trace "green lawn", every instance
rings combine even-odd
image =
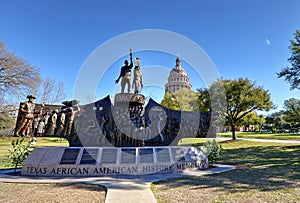
[[[189,146],[194,145],[198,146],[203,144],[203,143],[207,141],[207,139],[205,138],[184,138],[180,140],[179,139],[178,145],[183,146]]]
[[[250,138],[267,139],[271,139],[288,140],[300,140],[300,134],[284,133],[275,133],[269,134],[254,132],[236,132],[237,138]],[[232,137],[232,136],[231,132],[227,132],[225,133],[218,133],[217,135],[220,137]]]
[[[243,141],[221,143],[225,151],[222,163],[235,165],[237,169],[229,172],[218,174],[205,176],[184,178],[161,181],[152,185],[152,189],[158,202],[185,202],[300,202],[300,149],[300,145],[287,144],[267,143]]]
[[[17,138],[13,137],[0,137],[0,168],[9,168],[13,167],[10,164],[10,158],[8,158],[9,153],[8,150],[8,149],[12,147],[11,145],[11,141]],[[38,137],[37,140],[36,144],[33,146],[67,146],[69,145],[67,141],[64,139],[58,138],[42,137]],[[26,140],[26,142],[30,140],[30,138],[25,138]]]

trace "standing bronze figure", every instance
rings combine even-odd
[[[33,102],[34,98],[35,99],[37,98],[31,95],[28,95],[27,97],[28,101],[23,103],[20,107],[21,119],[17,124],[17,127],[15,133],[16,136],[27,136],[30,132],[32,125],[32,124],[34,117],[34,113],[35,105]]]
[[[141,89],[142,87],[143,89],[143,81],[142,74],[140,70],[140,60],[139,58],[135,58],[135,62],[134,75],[133,83],[132,87],[134,87],[134,93],[137,94],[138,94]]]
[[[131,89],[131,70],[133,66],[132,55],[132,49],[130,49],[130,65],[127,59],[126,61],[125,59],[124,63],[125,65],[121,67],[121,71],[119,76],[116,80],[116,82],[117,84],[122,76],[121,85],[121,93],[124,93],[125,86],[127,83],[128,93],[129,93]]]

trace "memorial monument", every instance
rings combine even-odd
[[[133,82],[131,82],[131,73],[133,66],[133,56],[132,49],[130,49],[130,63],[125,60],[116,83],[121,79],[121,93],[115,94],[113,103],[109,96],[90,104],[80,106],[78,100],[64,101],[61,106],[44,105],[32,111],[39,111],[31,118],[44,123],[44,130],[39,129],[38,136],[52,136],[66,138],[69,143],[70,147],[41,147],[34,150],[23,164],[22,175],[73,176],[90,176],[126,174],[137,175],[155,173],[177,172],[189,168],[203,169],[208,167],[207,157],[200,147],[182,147],[177,145],[181,138],[215,136],[210,128],[211,120],[211,112],[187,112],[171,110],[162,106],[150,98],[147,104],[145,104],[145,96],[140,93],[143,86],[143,76],[141,70],[141,62],[139,58],[134,59],[134,75]],[[34,135],[34,130],[28,126],[27,133]],[[24,121],[20,120],[16,126],[23,126]],[[16,130],[16,136],[25,135]],[[31,98],[28,102],[33,106]],[[48,109],[45,113],[41,113],[44,109]],[[127,85],[127,93],[124,92]],[[130,88],[134,89],[132,94]]]

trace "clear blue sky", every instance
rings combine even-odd
[[[300,29],[300,0],[213,0],[205,1],[199,0],[181,1],[177,0],[169,1],[163,0],[141,1],[132,0],[122,1],[112,0],[108,1],[90,0],[86,1],[30,0],[26,1],[20,0],[1,0],[0,13],[0,39],[4,41],[8,49],[27,60],[33,65],[41,68],[42,76],[53,78],[63,81],[66,87],[68,100],[72,98],[74,83],[81,67],[90,54],[99,46],[112,38],[127,32],[143,29],[161,29],[171,31],[185,36],[202,47],[211,59],[222,77],[226,79],[235,79],[241,77],[248,78],[270,91],[272,99],[277,106],[281,107],[284,100],[292,97],[299,98],[299,91],[289,91],[289,84],[275,76],[277,71],[288,65],[287,59],[290,55],[288,48],[289,40],[293,38],[293,34],[296,29]],[[166,67],[170,69],[174,66],[175,56],[162,57],[155,53],[142,53],[142,66],[149,66],[153,65]],[[111,73],[106,74],[113,78],[107,78],[104,85],[100,85],[96,96],[98,100],[105,95],[113,93],[111,89],[117,86],[113,83],[119,72],[118,68],[123,64],[123,58],[116,58],[115,67],[111,67]],[[194,88],[199,88],[203,83],[193,76],[193,70],[189,68],[189,65],[184,63]],[[102,66],[95,67],[95,71]]]

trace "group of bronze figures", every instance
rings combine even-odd
[[[143,96],[139,95],[124,93],[115,96],[123,97],[116,100],[113,105],[109,96],[103,99],[90,104],[79,106],[76,100],[63,102],[63,105],[59,106],[43,105],[45,106],[37,108],[31,100],[20,104],[20,112],[18,122],[15,133],[18,136],[51,136],[65,138],[69,141],[70,146],[114,146],[118,147],[125,146],[139,147],[146,146],[155,146],[176,145],[180,139],[190,137],[201,137],[214,136],[210,129],[211,112],[185,112],[172,110],[162,106],[151,99],[145,107],[143,105]],[[53,108],[52,112],[41,113],[41,110]]]
[[[15,130],[15,136],[24,136],[29,137],[36,136],[34,137],[45,136],[50,136],[65,137],[70,136],[73,132],[73,125],[75,116],[78,111],[80,111],[77,100],[67,101],[62,102],[63,105],[57,105],[33,104],[35,97],[31,95],[27,95],[28,101],[20,103],[19,112]]]
[[[79,101],[75,100],[62,102],[63,105],[57,105],[33,104],[35,97],[31,95],[27,95],[28,101],[20,103],[19,114],[15,131],[15,136],[52,136],[66,138],[69,142],[70,146],[114,146],[118,147],[127,146],[135,147],[154,146],[177,145],[180,139],[188,137],[215,137],[213,125],[212,112],[187,112],[171,110],[160,105],[150,98],[147,105],[145,107],[145,97],[139,93],[143,85],[142,74],[140,70],[140,59],[136,57],[135,61],[133,86],[134,88],[134,93],[130,93],[131,89],[131,70],[133,67],[132,52],[130,49],[130,64],[126,59],[119,75],[116,81],[117,84],[121,78],[121,93],[115,95],[113,105],[109,96],[103,99],[90,104],[79,106]],[[128,93],[124,93],[126,84]]]

